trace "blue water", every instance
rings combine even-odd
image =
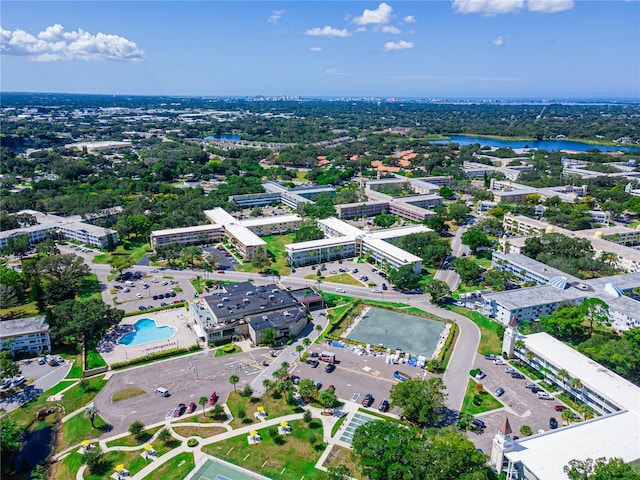
[[[206,136],[202,139],[205,140],[211,140],[232,141],[238,141],[242,138],[241,137],[237,135],[222,135],[218,137],[219,136],[209,135],[211,136]]]
[[[527,148],[541,149],[549,151],[562,150],[568,150],[582,152],[586,152],[591,149],[597,149],[602,152],[617,151],[640,151],[640,147],[626,146],[611,146],[597,145],[573,141],[558,140],[526,141],[507,141],[480,137],[451,135],[451,140],[431,142],[438,144],[457,143],[462,146],[478,143],[483,146],[489,146],[499,148],[510,148],[514,149]]]
[[[168,339],[174,336],[177,331],[174,327],[166,326],[158,327],[155,320],[147,318],[144,318],[137,321],[134,325],[135,331],[123,335],[117,342],[126,346],[135,346],[162,340]]]

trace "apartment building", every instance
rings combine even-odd
[[[337,205],[335,206],[338,218],[343,219],[348,219],[370,217],[376,216],[385,211],[389,212],[389,201],[368,201],[366,202],[361,202]]]
[[[38,353],[47,352],[51,350],[51,343],[49,333],[49,326],[46,322],[46,316],[35,317],[9,320],[2,321],[2,327],[0,330],[0,350],[9,350],[12,352],[23,352]]]
[[[150,235],[150,242],[154,251],[161,247],[175,243],[181,246],[217,243],[223,240],[225,232],[223,225],[201,225],[198,226],[170,229],[152,231]]]

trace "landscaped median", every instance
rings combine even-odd
[[[476,382],[474,379],[469,379],[463,402],[461,409],[461,414],[475,415],[504,407],[504,405],[495,398],[495,397],[485,390],[481,383]]]

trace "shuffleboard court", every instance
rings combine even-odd
[[[211,460],[207,460],[195,473],[191,478],[191,480],[251,480],[257,478],[264,478],[257,474],[249,474],[241,472]]]

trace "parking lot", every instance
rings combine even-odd
[[[476,416],[486,424],[484,431],[469,432],[468,436],[475,444],[485,452],[491,452],[491,443],[495,434],[506,416],[509,420],[514,436],[520,436],[519,430],[522,425],[529,425],[534,433],[540,430],[549,430],[549,421],[551,417],[555,417],[561,429],[562,421],[559,412],[555,410],[555,405],[566,405],[557,399],[549,400],[538,399],[537,395],[523,385],[527,382],[539,383],[528,378],[520,379],[514,378],[504,370],[510,365],[496,365],[490,360],[486,360],[483,356],[477,355],[475,364],[476,368],[480,368],[487,374],[481,381],[485,389],[493,394],[497,388],[501,387],[506,392],[498,398],[505,408]]]
[[[140,307],[151,308],[159,307],[165,304],[176,303],[190,299],[194,296],[195,290],[187,279],[179,279],[167,274],[163,270],[154,269],[147,273],[136,271],[134,266],[130,273],[131,277],[127,276],[119,281],[115,279],[108,282],[108,288],[112,290],[117,306],[127,311],[141,310]]]
[[[238,390],[251,381],[263,368],[261,364],[263,356],[268,354],[268,349],[256,348],[251,351],[220,357],[213,357],[213,351],[199,353],[121,372],[116,372],[94,401],[105,421],[113,426],[112,434],[125,432],[134,420],[139,420],[148,425],[163,421],[168,413],[180,403],[188,405],[191,401],[198,403],[198,399],[203,396],[208,398],[214,390],[217,394],[220,402],[225,402],[229,392],[233,387],[228,380],[233,373],[241,380],[236,386]],[[113,394],[131,386],[137,386],[144,390],[145,394],[116,402],[110,401]],[[169,390],[170,396],[165,398],[154,394],[154,390],[159,387]]]
[[[11,411],[43,392],[47,390],[56,384],[66,376],[71,367],[70,363],[64,362],[56,366],[51,366],[45,363],[41,365],[34,359],[32,360],[22,360],[18,362],[20,367],[21,373],[27,380],[32,379],[36,380],[31,384],[22,386],[22,388],[18,388],[14,394],[5,398],[0,401],[0,409],[7,411]]]
[[[326,269],[321,271],[324,278],[343,273],[351,275],[354,279],[360,281],[362,287],[367,287],[370,282],[372,283],[372,289],[377,288],[381,288],[383,284],[387,284],[388,288],[392,289],[387,279],[378,271],[376,267],[366,263],[359,263],[350,259],[344,259],[341,264],[340,261],[327,262],[324,264]],[[292,273],[291,276],[301,278],[310,275],[317,275],[317,271],[322,267],[318,266],[306,266],[296,268],[296,272]],[[346,294],[349,294],[349,285],[345,284],[343,288]],[[369,280],[362,281],[358,279],[362,276],[366,276]],[[381,300],[383,300],[385,290],[380,291]],[[355,268],[357,272],[352,272]]]
[[[361,403],[367,393],[373,394],[374,400],[371,408],[377,409],[384,398],[390,400],[389,392],[392,386],[399,381],[392,376],[396,370],[400,370],[413,377],[428,378],[428,373],[424,370],[402,364],[400,365],[386,364],[383,356],[364,355],[360,356],[348,349],[335,347],[325,344],[311,346],[310,352],[319,353],[323,351],[329,351],[334,353],[336,358],[336,369],[329,374],[325,370],[327,363],[320,361],[318,366],[314,368],[306,363],[298,363],[291,373],[302,378],[309,378],[315,381],[321,381],[323,389],[331,385],[335,386],[335,394],[340,400]],[[393,413],[400,414],[400,409],[392,409]]]

